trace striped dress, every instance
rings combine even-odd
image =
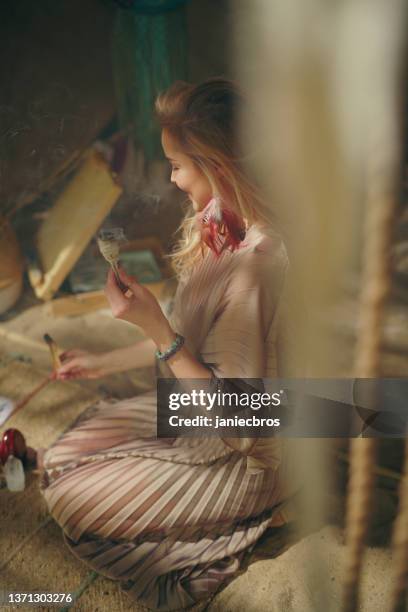
[[[277,508],[296,491],[284,441],[271,438],[200,438],[156,439],[156,390],[125,400],[101,401],[87,409],[46,451],[40,487],[51,514],[63,529],[63,538],[73,554],[102,575],[119,581],[130,597],[154,610],[174,610],[190,606],[208,597],[239,573],[244,558],[268,527]],[[281,300],[287,267],[287,255],[281,239],[268,228],[252,225],[241,248],[233,253],[225,252],[217,259],[210,250],[186,281],[179,283],[170,320],[173,328],[184,336],[189,350],[219,377],[275,377],[283,374],[278,367]],[[160,363],[159,376],[173,376],[168,366]]]

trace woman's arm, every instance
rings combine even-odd
[[[176,378],[185,379],[191,378],[192,379],[206,378],[211,379],[213,375],[211,370],[206,367],[191,355],[187,348],[184,346],[166,361]],[[175,339],[176,335],[166,318],[163,318],[152,333],[152,341],[159,351],[164,352],[169,348]]]
[[[150,337],[157,348],[162,352],[166,351],[171,345],[177,336],[164,315],[155,297],[144,287],[136,282],[134,278],[129,276],[120,268],[120,280],[130,288],[125,295],[119,289],[112,271],[109,272],[108,279],[105,291],[114,316],[128,321],[142,327],[146,335]],[[187,379],[214,379],[213,371],[194,358],[185,346],[185,345],[166,361],[177,379],[185,379],[189,388]],[[232,449],[247,455],[255,446],[257,438],[222,437],[223,442]]]
[[[151,338],[147,338],[127,347],[118,348],[100,355],[100,362],[103,369],[109,373],[121,372],[139,368],[153,366],[155,362],[155,357],[156,345]]]
[[[109,271],[105,292],[114,316],[139,326],[150,339],[155,348],[163,352],[170,347],[176,336],[154,295],[144,286],[140,285],[135,278],[128,275],[119,267],[120,280],[130,289],[125,294],[118,288],[113,271]],[[190,354],[184,345],[180,350],[167,361],[176,378],[212,378],[212,372]]]
[[[60,357],[63,365],[57,370],[57,378],[63,380],[77,378],[100,378],[116,372],[120,372],[153,365],[156,346],[152,339],[148,338],[127,347],[120,348],[101,353],[93,353],[85,350],[77,349],[72,349],[64,352]]]

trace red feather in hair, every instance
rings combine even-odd
[[[229,248],[233,251],[238,248],[245,237],[245,227],[243,221],[234,211],[221,205],[221,199],[216,196],[211,199],[207,205],[201,212],[197,214],[197,225],[201,234],[201,240],[218,256],[225,250]]]

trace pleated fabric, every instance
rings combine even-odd
[[[268,527],[275,513],[295,490],[282,439],[264,438],[251,445],[251,456],[243,450],[242,439],[200,438],[156,439],[157,397],[154,390],[127,400],[98,402],[82,413],[76,421],[46,452],[40,487],[52,516],[61,525],[65,542],[74,555],[105,576],[119,581],[129,596],[155,610],[174,610],[190,606],[208,597],[240,573],[244,559]],[[179,285],[171,318],[172,327],[185,336],[190,350],[219,376],[238,377],[259,377],[277,374],[277,313],[287,261],[281,244],[253,227],[242,250],[224,253],[218,260],[210,252],[186,284]],[[267,263],[272,276],[266,276]]]

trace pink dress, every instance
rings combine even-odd
[[[238,574],[245,554],[251,551],[270,523],[277,508],[295,492],[284,440],[271,438],[196,438],[156,439],[156,390],[126,400],[102,401],[84,411],[73,425],[57,439],[44,456],[45,467],[40,486],[51,514],[63,529],[64,540],[74,555],[104,576],[117,580],[132,598],[155,610],[173,610],[192,605],[207,597]],[[240,250],[224,253],[217,259],[210,250],[188,279],[179,284],[170,318],[173,329],[185,336],[187,348],[219,377],[270,378],[286,375],[279,367],[280,323],[284,303],[282,299],[288,263],[286,251],[281,239],[271,229],[252,225]],[[171,376],[170,370],[161,364],[161,375]]]

